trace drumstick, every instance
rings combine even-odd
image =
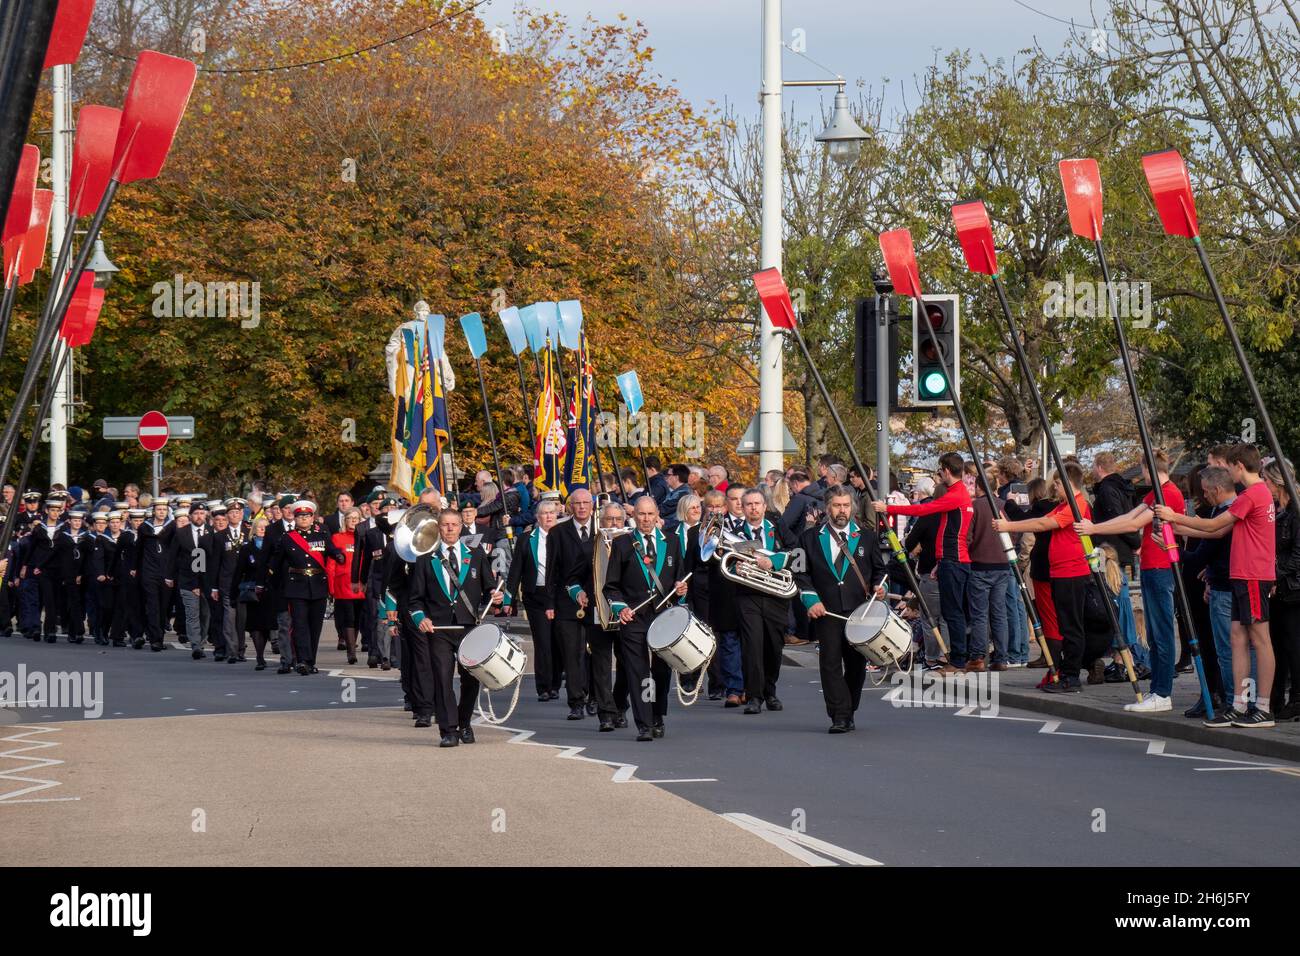
[[[656,595],[652,594],[635,607],[631,609],[633,614],[637,613],[643,607],[655,599]],[[675,592],[671,590],[668,594],[663,596],[655,610],[658,610],[667,601],[675,596]],[[682,579],[682,583],[688,581],[694,572],[690,572]]]
[[[664,596],[662,600],[656,605],[656,611],[662,608],[667,601],[676,596],[675,591],[670,591],[670,593]],[[681,579],[681,583],[687,582],[692,576],[694,572],[692,571],[683,578]]]

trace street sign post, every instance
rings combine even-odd
[[[107,440],[137,440],[145,450],[152,454],[151,480],[153,497],[158,497],[162,471],[161,450],[170,439],[192,439],[194,435],[194,419],[190,416],[168,417],[157,411],[151,411],[142,416],[135,417],[125,416],[103,418],[103,438]]]

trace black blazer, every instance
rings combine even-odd
[[[655,609],[660,599],[671,592],[677,581],[687,573],[682,555],[680,540],[675,529],[667,532],[660,529],[655,532],[655,562],[662,591],[656,588],[653,577],[646,573],[640,531],[615,538],[602,591],[616,617],[624,607],[635,608],[652,595],[655,599],[639,610],[633,624],[647,624],[658,613]],[[664,605],[663,610],[680,600],[673,595]]]
[[[534,552],[534,543],[541,530],[536,528],[516,540],[505,589],[507,602],[511,602],[516,594],[520,594],[525,607],[534,610],[554,610],[550,589],[551,578],[556,572],[557,529],[553,527],[547,538],[546,576],[544,584],[540,586],[536,584],[537,564]]]
[[[211,557],[210,548],[215,531],[204,525],[202,537],[196,536],[197,529],[191,524],[175,532],[173,541],[174,563],[174,579],[178,588],[188,590],[204,588]]]
[[[829,558],[831,540],[829,526],[807,529],[800,537],[800,545],[805,555],[804,567],[794,574],[805,608],[821,602],[830,611],[846,615],[870,598],[858,576],[848,564],[837,562],[844,571],[842,578],[833,571]],[[886,572],[885,558],[879,548],[875,529],[854,525],[857,534],[848,533],[847,542],[862,577],[873,588],[884,579]]]
[[[470,548],[462,542],[456,542],[459,579],[449,592],[443,581],[447,569],[440,556],[441,544],[434,552],[419,559],[413,566],[409,605],[410,622],[416,626],[426,617],[431,619],[435,625],[461,624],[472,628],[474,621],[470,608],[477,613],[496,584],[488,554],[481,548]],[[467,630],[456,632],[443,632],[454,640],[463,637]]]
[[[586,593],[589,604],[583,620],[590,625],[594,620],[594,604],[593,555],[599,523],[594,513],[588,520],[589,536],[585,546],[581,541],[579,526],[571,519],[553,528],[549,544],[553,547],[552,572],[547,575],[550,605],[555,609],[556,619],[576,620],[579,606],[575,597],[580,590]]]

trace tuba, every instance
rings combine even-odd
[[[630,532],[634,529],[624,528],[599,528],[593,542],[593,597],[596,623],[605,631],[618,630],[619,624],[603,594],[603,586],[614,539]]]
[[[734,582],[773,596],[787,599],[793,597],[799,590],[789,570],[766,570],[758,566],[756,554],[763,552],[750,542],[739,539],[727,540],[729,536],[724,533],[717,546],[717,552],[720,556],[720,571],[723,576]]]
[[[439,540],[437,516],[438,512],[430,505],[418,504],[402,512],[400,517],[393,526],[393,545],[395,553],[404,561],[410,563],[431,552]]]

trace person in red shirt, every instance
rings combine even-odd
[[[1238,444],[1227,453],[1226,459],[1234,479],[1244,488],[1224,512],[1212,518],[1199,518],[1176,513],[1169,507],[1157,507],[1159,517],[1185,530],[1192,537],[1221,537],[1232,532],[1229,560],[1229,575],[1233,592],[1231,635],[1234,688],[1233,707],[1202,723],[1208,727],[1266,728],[1275,726],[1268,696],[1273,684],[1275,664],[1270,634],[1268,597],[1276,576],[1275,508],[1272,495],[1262,478],[1260,453],[1253,445]],[[1251,649],[1255,653],[1258,687],[1251,687]]]
[[[352,572],[354,560],[355,530],[361,519],[360,510],[351,507],[341,517],[343,529],[331,535],[332,544],[343,554],[343,560],[331,559],[328,564],[328,583],[330,595],[334,600],[334,620],[339,636],[345,647],[349,664],[356,664],[356,642],[362,623],[365,592],[353,582]]]
[[[1178,646],[1174,623],[1174,579],[1167,548],[1173,542],[1172,527],[1167,539],[1163,528],[1154,523],[1154,490],[1144,497],[1143,502],[1124,515],[1101,522],[1083,521],[1076,524],[1075,531],[1091,536],[1123,534],[1141,531],[1140,580],[1152,672],[1150,690],[1140,702],[1126,704],[1124,710],[1142,713],[1166,712],[1172,710],[1172,690]],[[1182,514],[1186,508],[1184,496],[1169,478],[1169,457],[1163,450],[1155,450],[1157,474],[1164,499],[1171,512]],[[1141,477],[1147,482],[1152,481],[1144,458]]]
[[[1062,644],[1059,682],[1043,684],[1042,690],[1051,693],[1079,693],[1081,689],[1079,674],[1082,668],[1086,642],[1085,625],[1087,589],[1090,585],[1091,573],[1080,538],[1074,527],[1074,516],[1059,472],[1053,472],[1050,481],[1051,495],[1059,504],[1045,516],[1016,521],[1003,519],[994,522],[995,531],[1008,533],[1051,532],[1048,556],[1052,603]],[[1066,477],[1080,513],[1086,521],[1091,519],[1090,505],[1082,491],[1083,470],[1076,462],[1066,461],[1065,466]]]
[[[932,501],[912,505],[892,504],[877,500],[871,502],[876,512],[892,515],[922,516],[938,512],[940,518],[936,541],[937,578],[940,592],[940,612],[947,623],[950,642],[949,662],[941,671],[949,674],[968,667],[977,672],[985,669],[985,648],[968,648],[966,608],[966,593],[970,576],[969,538],[974,512],[971,496],[963,480],[965,463],[960,453],[950,452],[940,457],[938,474],[944,487]]]

